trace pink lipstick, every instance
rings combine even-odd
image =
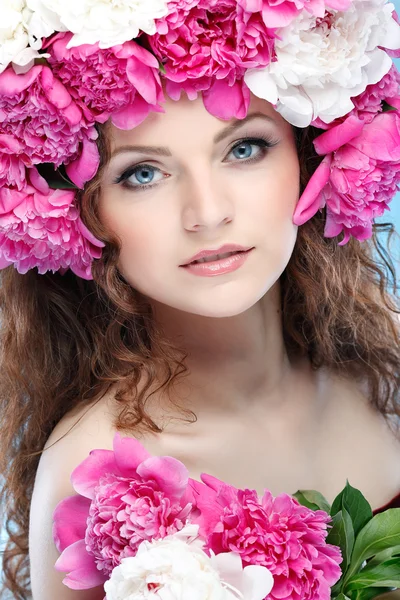
[[[203,250],[190,259],[184,264],[180,266],[195,275],[206,277],[211,277],[232,272],[238,269],[243,265],[254,248],[247,248],[233,244],[227,244],[217,249]]]

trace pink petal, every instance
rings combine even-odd
[[[154,69],[158,69],[159,64],[157,58],[150,52],[145,48],[133,41],[129,41],[131,42],[126,42],[118,47],[114,47],[115,55],[119,58],[131,58],[129,57],[134,56],[139,60],[145,65]]]
[[[188,470],[181,462],[171,457],[156,457],[151,457],[140,464],[137,469],[138,475],[144,479],[152,479],[157,482],[161,490],[172,500],[179,500],[184,493],[188,484]]]
[[[203,102],[206,109],[209,113],[218,118],[224,120],[229,120],[233,118],[242,119],[247,115],[250,99],[250,91],[246,84],[242,81],[236,81],[233,86],[229,86],[227,82],[223,80],[215,80],[209,90],[203,91]]]
[[[330,238],[338,236],[343,230],[343,225],[338,223],[335,221],[333,213],[329,211],[327,211],[326,224],[325,222],[324,236],[328,238]]]
[[[263,4],[263,8],[262,12],[263,20],[265,24],[268,28],[272,28],[283,27],[290,24],[293,19],[300,11],[296,8],[295,3],[285,1],[277,7],[273,6],[270,6],[266,3]]]
[[[211,533],[212,533],[222,514],[222,509],[217,497],[217,492],[198,481],[189,478],[189,486],[193,493],[196,505],[200,512],[199,516],[190,520],[199,526],[199,535],[206,540]]]
[[[128,59],[126,71],[128,78],[139,94],[150,104],[157,104],[158,98],[158,87],[162,87],[158,78],[158,74],[153,71],[155,70],[146,65],[138,58],[132,56]]]
[[[47,96],[51,103],[58,108],[61,109],[68,107],[71,102],[72,98],[67,90],[61,82],[55,78],[50,68],[44,67],[41,73],[41,80],[43,88]]]
[[[64,499],[57,506],[53,515],[53,538],[59,552],[62,552],[68,546],[80,540],[84,539],[86,530],[86,522],[89,514],[90,500],[79,495],[75,495]]]
[[[51,192],[48,184],[46,180],[40,175],[36,168],[30,168],[27,173],[27,175],[32,186],[43,195],[47,195]]]
[[[133,438],[125,437],[121,437],[119,433],[116,433],[114,437],[113,444],[116,464],[124,476],[135,475],[138,466],[151,457],[145,448],[141,445],[139,441]]]
[[[328,7],[338,11],[346,11],[349,7],[351,3],[351,0],[329,0],[325,3]]]
[[[151,106],[139,95],[137,95],[133,103],[127,106],[121,110],[113,113],[111,117],[111,120],[115,127],[124,130],[128,130],[133,129],[145,120],[151,110]]]
[[[65,168],[68,176],[71,180],[78,188],[82,189],[87,181],[90,181],[96,174],[99,166],[100,158],[98,149],[96,143],[84,137],[82,145],[82,150],[78,158],[74,161],[68,164]]]
[[[329,180],[332,157],[328,154],[318,167],[310,179],[306,187],[297,204],[293,217],[293,223],[297,225],[302,225],[315,215],[317,211],[325,205],[325,203],[321,192]]]
[[[89,499],[93,499],[94,495],[94,489],[97,485],[101,477],[107,473],[115,473],[120,475],[115,459],[114,452],[110,450],[99,449],[91,451],[88,457],[73,470],[71,477],[71,481],[76,492]]]
[[[354,115],[351,115],[342,123],[325,132],[314,140],[314,146],[318,155],[325,155],[331,153],[350,141],[361,133],[365,124],[365,122]]]
[[[23,202],[27,195],[27,192],[22,191],[12,190],[6,187],[2,187],[4,188],[0,188],[0,214],[6,214],[10,212]]]
[[[8,153],[12,153],[19,154],[23,150],[23,146],[19,140],[11,135],[4,134],[0,134],[0,149],[4,151],[4,148]]]
[[[388,112],[377,115],[372,122],[365,126],[362,132],[356,141],[356,147],[368,156],[380,161],[400,161],[400,118],[397,112]]]
[[[0,270],[4,269],[13,264],[13,261],[9,260],[7,260],[3,255],[2,257],[1,252],[2,250],[0,246]]]
[[[400,111],[400,97],[392,97],[386,99],[387,104],[395,108],[399,111]]]
[[[8,97],[12,97],[19,94],[28,88],[37,78],[40,74],[43,68],[40,64],[32,68],[28,73],[21,75],[17,75],[11,67],[7,69],[2,73],[0,75],[0,95]]]
[[[79,540],[65,549],[55,564],[56,571],[67,572],[68,574],[63,580],[64,584],[71,589],[80,590],[89,589],[103,584],[107,578],[102,572],[97,569],[94,557],[87,552],[84,540]]]
[[[263,6],[262,0],[245,0],[245,1],[241,3],[244,9],[253,13],[262,10],[262,4]]]
[[[104,243],[96,238],[88,229],[80,218],[77,221],[77,227],[79,231],[85,239],[87,239],[91,244],[100,248],[101,248],[105,247],[105,243]]]

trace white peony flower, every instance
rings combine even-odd
[[[318,117],[327,124],[344,115],[354,108],[351,98],[363,92],[367,86],[378,82],[391,69],[392,61],[386,52],[378,47],[395,49],[400,47],[400,28],[391,15],[395,6],[382,0],[354,0],[345,12],[328,10],[323,19],[314,17],[304,9],[290,25],[279,30],[275,44],[277,61],[262,69],[249,69],[245,75],[245,81],[254,94],[271,102],[287,121],[296,126],[305,127],[314,119]]]
[[[137,37],[140,30],[150,35],[156,32],[155,19],[168,15],[167,0],[27,0],[28,5],[35,13],[37,18],[55,31],[71,31],[74,35],[67,47],[99,42],[100,48],[106,48],[123,43]]]
[[[39,56],[38,50],[41,46],[41,40],[36,40],[30,47],[29,26],[29,22],[33,13],[27,7],[25,0],[1,0],[0,41],[0,73],[4,71],[11,62],[15,63],[16,69],[20,72],[26,72],[33,64],[34,59]]]
[[[140,545],[136,556],[122,559],[121,564],[114,569],[109,580],[104,585],[107,600],[179,600],[183,599],[198,600],[263,600],[273,588],[273,578],[269,570],[260,566],[248,566],[243,569],[240,556],[233,553],[225,553],[210,557],[203,551],[203,544],[198,538],[198,525],[188,525],[182,531],[162,539],[149,542],[145,541]]]

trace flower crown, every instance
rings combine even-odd
[[[76,275],[91,280],[93,259],[100,258],[104,244],[93,236],[81,221],[76,192],[95,176],[99,166],[96,125],[111,120],[116,127],[130,130],[142,122],[151,111],[162,112],[165,95],[177,101],[183,92],[192,100],[201,93],[206,110],[220,119],[245,118],[249,106],[250,92],[269,101],[288,122],[298,127],[314,126],[322,130],[314,143],[316,152],[324,157],[298,202],[293,220],[299,226],[326,206],[325,237],[333,237],[343,233],[342,245],[352,236],[362,241],[371,236],[373,219],[383,214],[400,184],[400,76],[391,58],[400,56],[400,27],[393,5],[382,0],[137,0],[2,0],[0,35],[0,269],[13,264],[21,274],[36,266],[39,273],[72,270]],[[66,183],[60,187],[48,173],[60,175]]]

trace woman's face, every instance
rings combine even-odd
[[[283,272],[293,251],[297,233],[292,217],[299,195],[299,165],[292,127],[266,102],[253,96],[246,120],[226,122],[211,116],[204,107],[201,98],[194,100],[166,101],[165,113],[153,113],[137,128],[126,132],[111,126],[111,147],[113,155],[103,174],[99,209],[101,221],[121,239],[120,271],[132,286],[150,299],[179,310],[204,316],[225,317],[237,315],[251,307],[266,294]],[[253,249],[227,261],[239,268],[197,267],[182,266],[201,250],[219,250],[225,243]]]

